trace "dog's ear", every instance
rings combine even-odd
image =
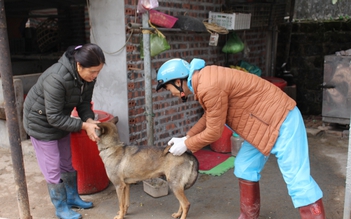
[[[163,151],[163,155],[167,155],[165,154],[169,153],[169,149],[172,147],[168,145],[168,147],[167,145]]]
[[[103,133],[104,135],[105,130],[103,125],[100,124],[102,123],[97,123],[97,126],[101,129],[95,129],[95,132],[98,137],[100,137]]]
[[[108,121],[115,124],[117,124],[117,123],[119,120],[118,116],[116,116],[110,120]]]

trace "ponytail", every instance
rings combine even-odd
[[[75,67],[75,63],[79,62],[82,67],[87,68],[95,66],[99,66],[101,64],[105,64],[105,57],[102,50],[101,49],[98,45],[90,43],[86,44],[77,46],[71,46],[67,48],[65,55]]]

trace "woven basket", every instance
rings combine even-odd
[[[174,17],[158,11],[154,10],[150,9],[152,10],[149,10],[149,15],[151,23],[152,23],[158,26],[168,28],[172,28],[177,20],[179,19],[175,17]]]
[[[58,19],[48,18],[39,24],[39,25],[36,32],[38,45],[41,52],[45,52],[57,46],[59,41]]]

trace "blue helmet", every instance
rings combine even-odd
[[[156,92],[157,91],[163,87],[167,82],[177,79],[183,79],[188,77],[189,75],[189,71],[190,67],[188,62],[184,60],[179,58],[177,58],[169,60],[162,65],[158,71],[157,75],[157,79],[158,83],[156,88]]]

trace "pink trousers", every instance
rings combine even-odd
[[[47,183],[56,184],[60,182],[61,172],[71,172],[75,171],[72,165],[72,161],[70,139],[70,134],[65,137],[58,140],[46,141],[39,140],[32,137],[30,137],[31,141],[36,153],[38,164],[42,172]]]

